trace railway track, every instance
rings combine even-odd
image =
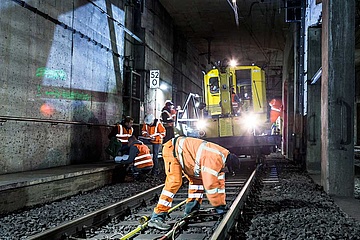
[[[57,227],[32,236],[28,240],[43,239],[107,239],[184,239],[226,239],[244,206],[247,197],[250,193],[255,182],[259,177],[261,166],[255,167],[255,163],[248,166],[241,169],[241,173],[237,173],[236,176],[226,176],[226,198],[229,208],[228,212],[222,216],[215,214],[212,210],[211,206],[205,196],[204,197],[201,210],[185,218],[183,215],[183,209],[187,195],[187,183],[182,187],[176,195],[173,202],[173,207],[170,211],[167,222],[173,225],[173,228],[168,232],[161,231],[147,227],[147,220],[158,200],[158,197],[164,185],[160,185],[117,203],[103,208],[99,210],[63,224]]]

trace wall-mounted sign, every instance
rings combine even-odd
[[[160,70],[150,70],[150,88],[159,88],[160,82]]]

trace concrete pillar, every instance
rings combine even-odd
[[[311,85],[311,79],[319,69],[321,66],[321,28],[308,28],[308,57],[307,61],[308,77],[307,81],[308,83],[308,93],[307,106],[308,110],[307,119],[307,133],[306,168],[309,173],[321,173],[321,78],[315,83]]]
[[[322,26],[322,60],[321,105],[322,150],[321,167],[321,183],[328,194],[332,195],[349,197],[354,195],[354,143],[353,139],[354,133],[353,121],[354,109],[355,69],[354,55],[355,25],[355,0],[350,0],[346,1],[340,0],[322,0],[323,7],[322,12],[323,19]]]
[[[284,126],[282,134],[283,136],[282,148],[282,152],[287,159],[292,159],[293,145],[293,139],[292,135],[293,133],[294,117],[293,111],[294,113],[294,75],[292,71],[294,67],[294,50],[293,52],[294,44],[294,36],[293,32],[295,31],[294,25],[291,26],[292,31],[289,31],[286,37],[286,44],[284,49],[283,76],[282,82],[283,82],[282,92],[284,109]]]

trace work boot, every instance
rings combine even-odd
[[[171,226],[170,225],[165,223],[164,220],[160,219],[150,219],[148,223],[148,226],[152,228],[154,228],[165,231],[170,230]]]
[[[217,214],[222,215],[226,214],[227,210],[228,212],[228,207],[227,209],[226,205],[223,205],[215,207],[215,210]]]
[[[198,201],[194,200],[195,201],[191,201],[189,202],[185,205],[184,214],[185,217],[189,215],[192,212],[200,209],[200,203]]]

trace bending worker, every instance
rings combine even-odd
[[[225,173],[221,170],[227,165],[228,167],[232,166],[232,162],[237,158],[234,154],[230,154],[228,150],[214,143],[204,141],[200,139],[188,137],[178,137],[170,140],[163,145],[163,156],[166,176],[165,185],[160,196],[158,203],[153,212],[148,224],[148,226],[162,230],[169,230],[171,226],[165,223],[165,218],[172,204],[173,198],[182,184],[182,172],[189,179],[189,185],[187,203],[185,206],[185,216],[194,211],[200,209],[204,191],[211,204],[219,214],[224,213],[226,204],[225,197]]]
[[[132,170],[134,178],[137,179],[140,177],[140,174],[147,174],[152,170],[153,166],[153,162],[152,157],[150,153],[150,149],[133,135],[128,139],[129,151],[129,155],[125,155],[116,157],[115,160],[116,161],[123,164],[132,164]]]

